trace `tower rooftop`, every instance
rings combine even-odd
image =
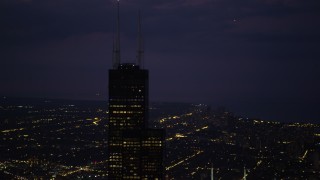
[[[123,70],[136,70],[141,69],[138,67],[140,66],[134,63],[121,63],[120,65],[119,63],[118,69]]]

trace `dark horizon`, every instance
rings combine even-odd
[[[209,105],[211,109],[215,109],[223,107],[228,111],[235,114],[236,116],[240,116],[246,118],[254,118],[269,121],[274,121],[286,123],[292,123],[296,122],[303,123],[312,123],[319,124],[319,117],[320,115],[318,111],[320,105],[317,103],[308,104],[305,102],[295,103],[281,102],[283,103],[269,102],[238,102],[230,103],[224,102],[226,103],[202,102],[185,102],[163,101],[157,101],[151,100],[148,102],[152,103],[187,104],[204,104]],[[97,102],[106,103],[107,107],[108,99],[103,100],[97,99],[75,99],[61,98],[39,97],[12,97],[6,96],[7,99],[13,99],[22,100],[29,99],[29,100],[33,99],[65,101],[73,101],[84,102],[82,101],[91,102]],[[2,100],[5,96],[1,96]]]

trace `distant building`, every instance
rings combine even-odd
[[[120,48],[119,25],[119,10],[118,13],[118,25],[117,38],[114,50],[113,69],[109,69],[109,101],[108,144],[108,179],[164,179],[164,167],[163,163],[164,153],[164,143],[165,135],[164,130],[158,129],[152,129],[148,128],[149,92],[148,83],[149,79],[147,70],[141,68],[141,62],[143,50],[141,44],[141,35],[139,29],[139,36],[138,63],[120,63]],[[119,0],[118,2],[118,11],[119,9]],[[140,30],[140,22],[139,27]]]

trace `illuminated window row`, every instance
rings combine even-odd
[[[115,114],[141,114],[144,112],[138,111],[111,111]]]
[[[123,166],[119,165],[110,165],[111,168],[121,168]]]
[[[135,127],[139,125],[140,121],[136,121],[133,123],[125,123],[113,122],[111,123],[110,121],[110,125],[112,125],[112,127],[117,127],[122,129],[126,129]]]
[[[126,105],[110,105],[110,107],[126,107]]]
[[[112,155],[114,156],[110,156],[110,158],[117,159],[118,158],[122,158],[122,156],[116,155]]]
[[[146,180],[147,180],[151,178],[146,177],[141,179]],[[154,178],[154,180],[161,180],[158,178]],[[153,179],[153,178],[152,177],[152,179]]]
[[[120,159],[109,159],[109,162],[122,162],[122,160]]]
[[[161,145],[162,141],[143,141],[143,143],[150,144],[155,144],[160,143]]]
[[[130,144],[125,144],[127,145],[123,145],[123,147],[136,147],[140,147],[140,145]],[[135,149],[136,149],[137,148],[135,148]]]
[[[130,99],[132,98],[128,99],[110,99],[111,103],[112,101],[115,102],[135,102],[140,101],[138,102],[143,101],[144,101],[143,96],[140,97],[142,98],[136,98]]]
[[[136,108],[143,107],[140,105],[110,105],[111,108],[128,108],[126,107]]]
[[[153,146],[162,146],[162,144],[143,144],[144,147],[148,146],[146,147]]]
[[[113,146],[119,146],[123,144],[118,143],[112,143],[108,145]]]
[[[122,178],[127,179],[140,179],[140,176],[125,176]]]
[[[140,142],[132,141],[127,141],[129,142],[125,141],[122,143],[127,144],[140,144]]]

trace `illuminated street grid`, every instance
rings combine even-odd
[[[65,177],[70,178],[88,178],[93,177],[102,178],[106,176],[105,168],[106,164],[106,124],[107,113],[106,109],[107,105],[105,102],[88,102],[48,100],[39,100],[29,104],[10,102],[2,102],[0,109],[1,113],[0,146],[1,157],[0,158],[0,177],[20,179],[43,178],[61,178]]]
[[[320,140],[319,125],[313,124],[303,124],[299,123],[285,124],[279,122],[265,121],[257,119],[249,119],[235,116],[224,108],[219,108],[213,111],[209,106],[202,104],[192,105],[184,113],[165,116],[156,121],[155,126],[159,128],[163,128],[167,129],[166,149],[167,153],[166,162],[166,171],[168,179],[210,179],[211,168],[213,168],[214,179],[259,179],[263,178],[268,179],[309,179],[320,177],[319,164],[319,154]]]
[[[288,124],[238,117],[223,108],[213,109],[206,105],[200,104],[153,103],[150,108],[151,120],[150,124],[157,128],[165,128],[167,133],[166,142],[166,174],[168,179],[210,179],[210,170],[213,169],[215,179],[241,179],[245,177],[249,179],[275,179],[284,178],[309,179],[320,177],[319,168],[319,154],[320,136],[319,125],[294,123]],[[0,105],[0,179],[32,179],[36,178],[53,179],[74,178],[103,179],[107,176],[106,165],[106,152],[107,102],[96,102],[45,100],[27,100],[15,101],[1,100]]]

